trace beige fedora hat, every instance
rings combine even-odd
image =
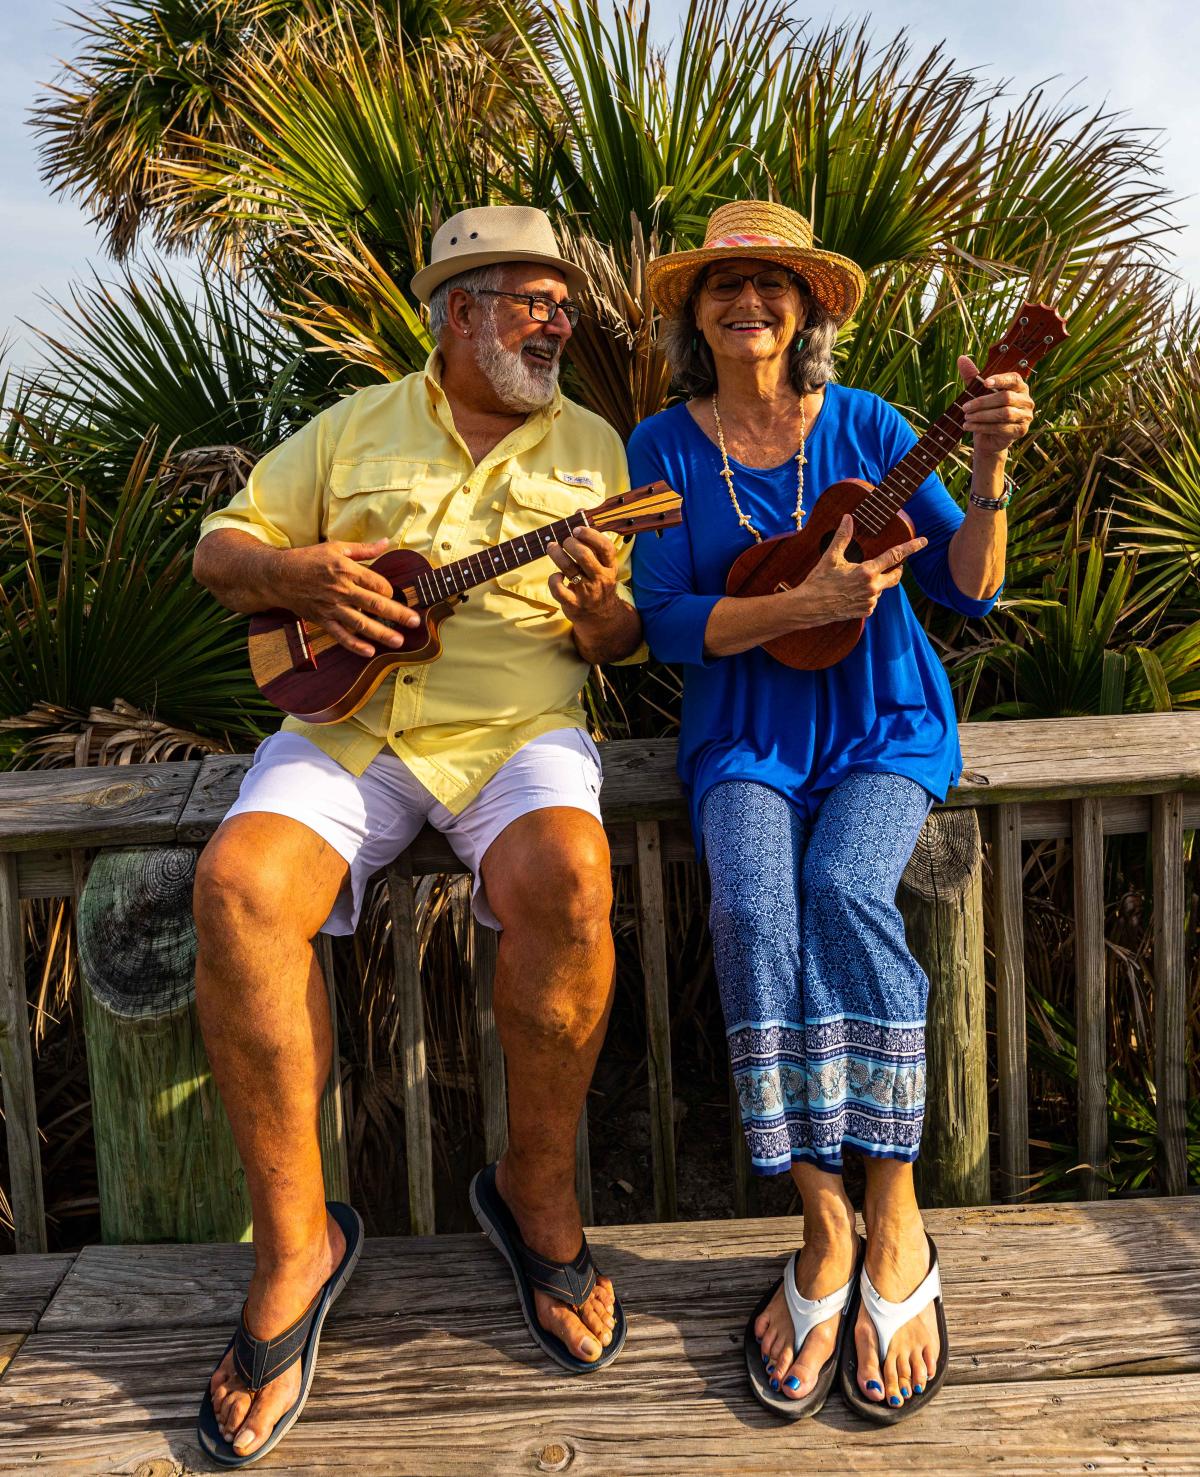
[[[809,220],[783,205],[754,200],[729,203],[718,208],[709,219],[702,248],[666,254],[647,263],[647,281],[654,303],[667,317],[679,314],[702,270],[710,263],[725,258],[753,258],[784,265],[804,277],[813,295],[840,324],[847,319],[861,300],[866,287],[863,271],[849,258],[813,247],[813,231]]]
[[[563,273],[571,293],[587,288],[587,277],[578,266],[562,258],[549,217],[539,208],[519,206],[486,206],[464,210],[449,218],[433,236],[429,264],[414,275],[410,287],[420,302],[427,305],[435,288],[458,274],[489,265],[512,262],[531,262],[551,267]]]

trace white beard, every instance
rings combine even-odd
[[[482,320],[481,332],[477,342],[477,362],[479,368],[499,400],[514,412],[527,414],[549,405],[553,399],[557,388],[561,355],[557,357],[543,369],[531,366],[520,351],[509,350],[500,343],[490,309]]]

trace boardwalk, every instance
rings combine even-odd
[[[816,1420],[785,1428],[757,1408],[745,1388],[739,1346],[744,1315],[777,1265],[795,1223],[767,1220],[598,1229],[593,1244],[623,1291],[631,1320],[623,1358],[597,1379],[554,1378],[535,1357],[499,1259],[479,1236],[373,1240],[326,1330],[318,1379],[302,1422],[258,1470],[293,1473],[729,1473],[1200,1473],[1200,1197],[1101,1204],[1010,1206],[929,1213],[941,1250],[954,1352],[948,1384],[933,1408],[892,1431],[867,1430],[834,1399]],[[0,1380],[0,1471],[133,1474],[156,1477],[206,1470],[192,1435],[198,1394],[236,1314],[250,1257],[247,1247],[87,1248],[77,1256],[0,1258]]]

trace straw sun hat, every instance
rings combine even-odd
[[[861,302],[866,283],[861,269],[849,258],[813,247],[813,232],[809,221],[789,208],[770,202],[752,200],[724,204],[710,216],[702,248],[666,254],[647,263],[647,282],[654,302],[663,314],[672,318],[680,313],[702,270],[714,261],[733,258],[758,259],[791,268],[803,277],[814,297],[841,325]]]
[[[410,286],[420,302],[428,305],[431,294],[442,283],[459,274],[493,264],[519,262],[546,265],[562,273],[571,292],[577,292],[586,287],[586,276],[578,266],[562,258],[549,217],[539,208],[519,206],[485,206],[464,210],[449,218],[436,233],[431,244],[429,264],[413,276]]]

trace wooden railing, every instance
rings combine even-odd
[[[1105,836],[1144,832],[1151,843],[1156,1052],[1156,1107],[1166,1190],[1185,1190],[1186,1055],[1184,832],[1200,825],[1200,714],[976,724],[960,728],[966,770],[946,809],[974,807],[992,859],[1000,1162],[1007,1198],[1019,1198],[1029,1182],[1028,1097],[1023,931],[1022,842],[1071,837],[1074,851],[1080,1150],[1086,1196],[1105,1194],[1106,1102],[1103,847]],[[0,775],[0,1064],[17,1250],[43,1250],[46,1243],[25,976],[20,899],[73,896],[88,854],[100,848],[200,845],[214,832],[235,794],[248,758],[223,756],[195,762]],[[676,1217],[675,1147],[662,863],[693,858],[682,795],[674,770],[674,742],[612,742],[604,747],[603,811],[615,865],[634,868],[638,931],[645,986],[655,1212],[662,1221]],[[463,869],[441,836],[427,829],[388,873],[395,972],[405,1079],[406,1152],[412,1230],[434,1231],[431,1117],[416,929],[415,878]],[[497,936],[475,925],[469,953],[474,985],[486,1154],[498,1156],[506,1136],[505,1075],[490,1002]],[[579,1186],[585,1219],[592,1219],[586,1113],[580,1125]],[[749,1173],[737,1121],[732,1130],[738,1208],[744,1211]],[[341,1130],[336,1082],[325,1118],[335,1134]]]

